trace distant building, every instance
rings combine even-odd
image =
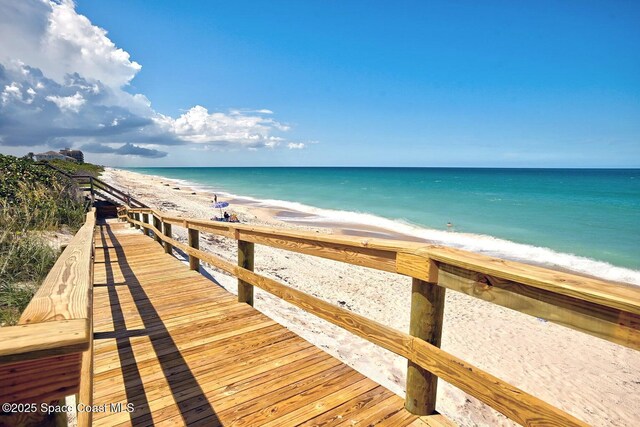
[[[37,161],[48,160],[62,160],[74,162],[78,162],[75,158],[53,151],[49,151],[47,152],[35,154],[35,157]]]
[[[80,163],[84,163],[84,156],[82,151],[78,150],[72,150],[68,148],[64,148],[66,149],[60,150],[60,154],[70,157],[74,159],[78,162]]]

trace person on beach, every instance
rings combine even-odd
[[[226,210],[224,213],[224,220],[228,222],[230,217],[229,213]]]
[[[217,194],[214,194],[214,203],[217,203],[218,199],[217,201]]]

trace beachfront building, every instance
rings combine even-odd
[[[84,156],[82,151],[78,150],[72,150],[69,148],[65,148],[61,150],[60,149],[60,154],[70,157],[76,160],[76,161],[80,163],[84,163]]]
[[[62,160],[74,162],[78,162],[75,158],[53,151],[47,151],[47,152],[35,154],[36,161],[51,160]]]

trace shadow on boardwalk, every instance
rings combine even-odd
[[[131,425],[149,425],[152,421],[151,413],[143,382],[130,339],[137,336],[148,336],[151,344],[185,423],[189,424],[186,415],[188,410],[192,410],[194,401],[199,402],[199,416],[206,419],[209,426],[221,425],[220,421],[173,339],[128,263],[123,249],[115,235],[106,223],[99,224],[101,242],[104,250],[106,281],[111,309],[114,331],[107,333],[95,333],[95,339],[115,338],[126,391],[127,402],[135,405],[135,412],[131,412]],[[143,321],[144,329],[128,330],[121,308],[116,286],[127,286]],[[124,274],[125,284],[115,284],[114,264]],[[193,397],[187,400],[178,398],[179,392],[189,389]],[[112,261],[109,249],[113,249],[116,255],[117,261]],[[175,373],[178,369],[181,373],[177,379]]]

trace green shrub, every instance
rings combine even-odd
[[[12,218],[19,223],[23,223],[23,228],[40,230],[55,229],[64,224],[68,225],[73,229],[79,228],[84,221],[84,214],[86,209],[79,190],[75,182],[48,168],[27,159],[21,159],[11,156],[0,155],[0,210],[9,211],[11,215],[0,215],[0,229],[6,227],[2,222]],[[93,166],[89,164],[82,165]]]
[[[27,283],[0,283],[0,326],[7,326],[17,324],[22,313],[33,297],[38,287],[37,283],[29,282]]]
[[[78,163],[62,160],[51,160],[47,162],[69,174],[74,175],[90,175],[96,177],[104,171],[104,167],[99,165],[95,165],[90,163]]]
[[[29,160],[0,155],[0,324],[14,324],[57,259],[57,253],[42,238],[42,231],[55,230],[66,224],[75,232],[84,222],[86,207],[76,184],[71,180],[50,169]]]

